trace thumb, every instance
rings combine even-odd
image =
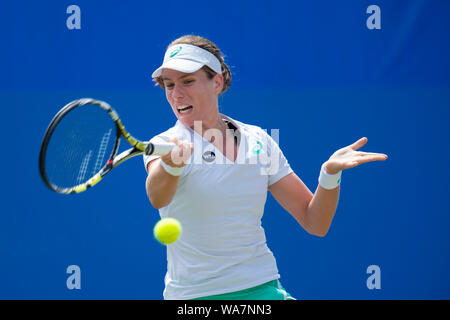
[[[354,150],[356,150],[360,148],[366,144],[368,140],[367,137],[364,137],[355,142],[351,145],[349,146]]]

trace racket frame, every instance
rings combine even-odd
[[[153,144],[141,142],[129,134],[122,123],[116,111],[107,103],[102,101],[89,98],[84,98],[70,102],[59,111],[54,117],[50,123],[45,133],[41,146],[39,158],[39,170],[44,183],[52,190],[62,194],[70,194],[83,192],[97,184],[107,174],[114,168],[123,162],[135,156],[146,154],[151,155],[154,149]],[[104,167],[97,173],[85,182],[72,187],[62,188],[55,185],[50,182],[47,177],[45,167],[45,159],[46,153],[52,134],[62,119],[71,111],[75,109],[87,105],[96,105],[107,112],[115,124],[116,130],[116,137],[112,152]],[[117,155],[120,143],[120,137],[122,137],[133,147],[124,151]]]

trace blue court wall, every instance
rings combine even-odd
[[[221,48],[232,71],[232,86],[219,100],[221,112],[241,121],[280,131],[279,144],[294,170],[314,193],[321,164],[336,150],[366,135],[369,140],[363,151],[388,153],[389,159],[382,163],[372,163],[344,171],[339,205],[329,233],[323,238],[308,235],[269,195],[263,220],[268,244],[276,257],[283,286],[298,299],[450,299],[449,173],[450,101],[450,2],[437,0],[357,1],[180,1],[168,2],[158,1],[10,1],[3,3],[0,15],[0,101],[3,131],[0,231],[0,299],[161,299],[166,265],[166,249],[153,239],[152,229],[159,217],[146,198],[144,168],[141,159],[129,160],[93,189],[77,196],[64,196],[50,192],[40,180],[37,161],[41,139],[51,118],[67,102],[84,96],[108,101],[119,112],[126,126],[137,138],[147,139],[173,125],[175,119],[161,89],[153,85],[149,75],[161,63],[165,48],[174,39],[185,34],[197,34],[209,38]],[[66,285],[69,265],[78,265],[81,271],[81,289],[69,290]],[[75,4],[81,9],[81,29],[68,29],[66,9]],[[379,266],[381,289],[369,289],[367,268],[373,265]],[[380,29],[368,29],[374,12],[366,10],[370,5],[378,5]]]

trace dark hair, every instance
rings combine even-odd
[[[222,70],[222,74],[224,81],[223,88],[221,94],[225,92],[229,87],[231,83],[231,73],[229,68],[226,64],[219,48],[211,41],[203,37],[194,35],[185,35],[175,40],[169,44],[168,48],[174,45],[179,44],[190,44],[201,48],[208,51],[214,55],[218,59],[221,64]],[[204,70],[208,78],[208,79],[212,79],[217,73],[207,66],[206,65],[201,68],[201,70]],[[161,76],[160,76],[152,80],[158,85],[162,88],[165,89]]]

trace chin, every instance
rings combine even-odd
[[[193,128],[194,124],[194,120],[185,118],[179,118],[177,119],[181,122],[180,123],[187,127],[189,127]]]

